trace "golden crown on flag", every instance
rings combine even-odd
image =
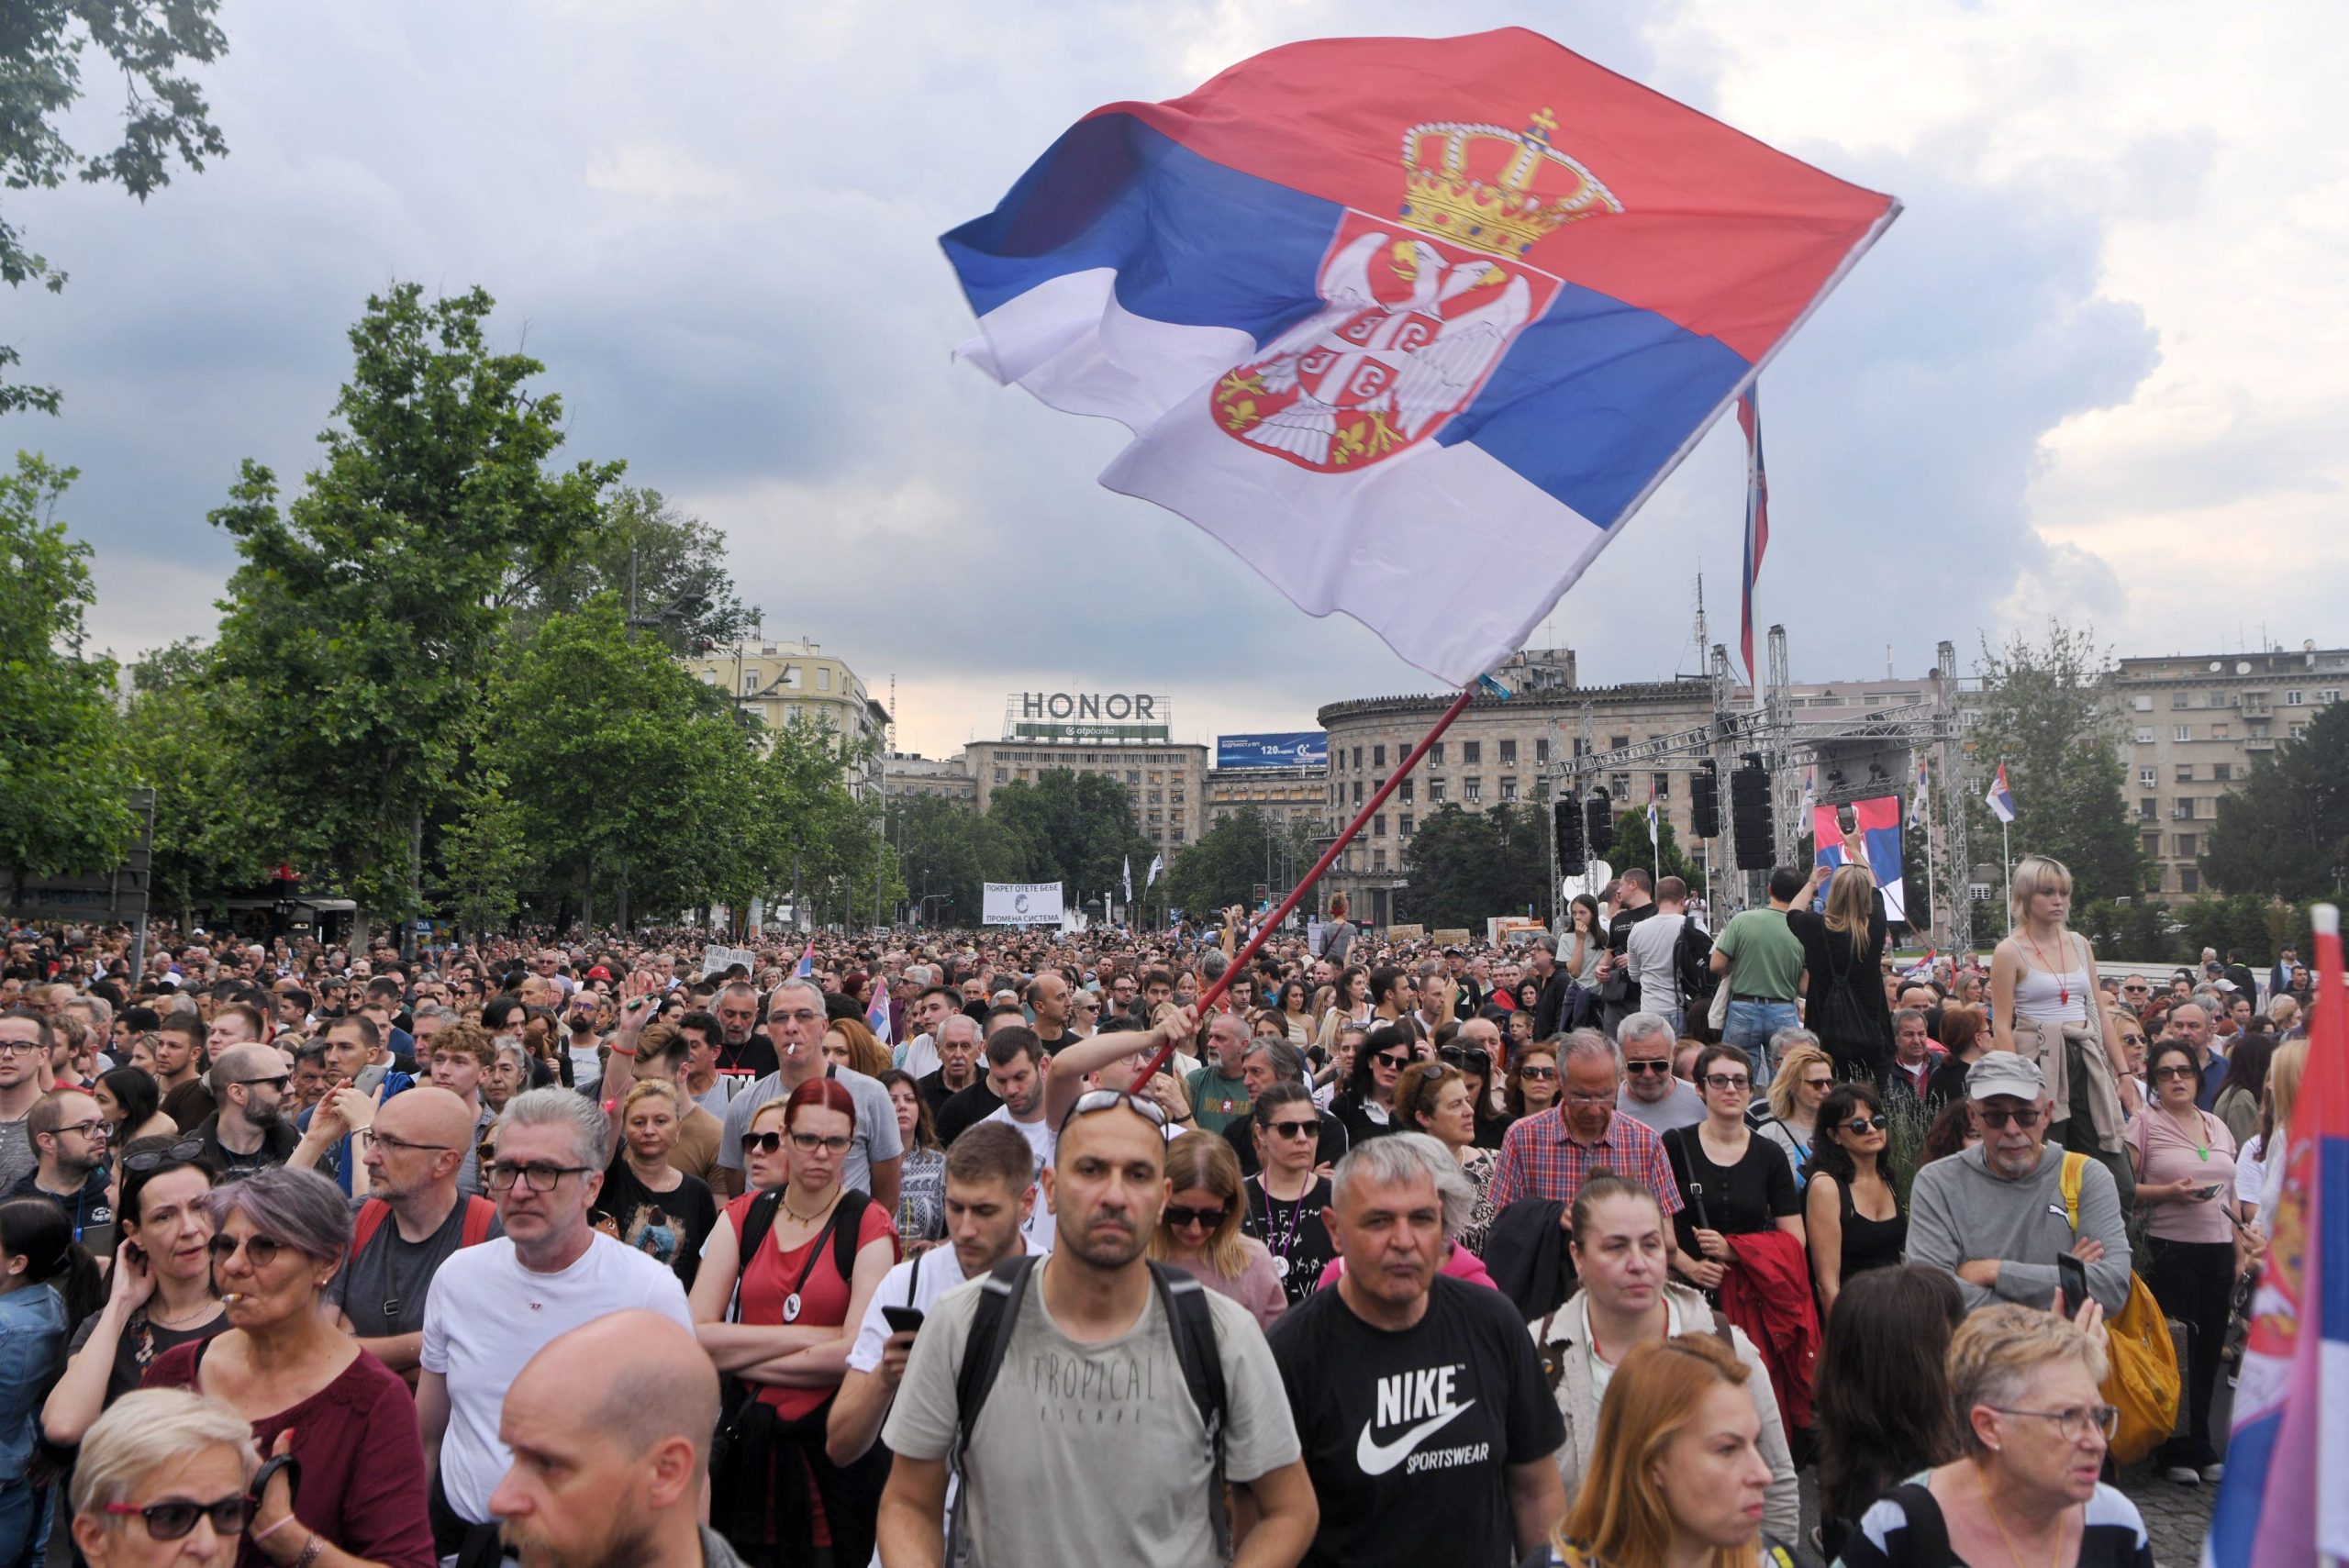
[[[1557,121],[1546,106],[1533,114],[1522,133],[1489,124],[1429,123],[1411,128],[1403,138],[1403,160],[1408,172],[1407,196],[1399,216],[1437,238],[1500,255],[1518,256],[1564,224],[1624,209],[1620,200],[1581,163],[1549,143]]]

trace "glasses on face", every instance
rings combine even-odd
[[[1806,1077],[1801,1082],[1802,1087],[1817,1092],[1830,1092],[1833,1086],[1832,1077],[1811,1078]]]
[[[2153,1070],[2152,1076],[2157,1081],[2195,1078],[2199,1076],[2198,1070],[2190,1065],[2171,1063],[2159,1066]]]
[[[280,1074],[273,1076],[236,1081],[236,1082],[246,1086],[265,1085],[283,1090],[291,1081],[290,1074]]]
[[[2130,1032],[2124,1032],[2120,1038],[2124,1045],[2143,1046],[2147,1043],[2146,1037],[2141,1033]]]
[[[1405,1053],[1385,1052],[1375,1053],[1372,1059],[1374,1063],[1398,1072],[1409,1065],[1410,1057]]]
[[[1195,1225],[1204,1229],[1212,1229],[1222,1222],[1230,1210],[1227,1203],[1212,1207],[1194,1207],[1170,1205],[1162,1211],[1168,1228],[1179,1229]]]
[[[2115,1406],[2099,1404],[2096,1406],[2068,1408],[2061,1411],[2043,1411],[1998,1407],[1988,1407],[2000,1413],[2049,1420],[2056,1423],[2061,1433],[2066,1440],[2076,1442],[2084,1440],[2094,1431],[2110,1440],[2116,1432],[2120,1412]]]
[[[216,1234],[206,1242],[206,1250],[214,1265],[223,1265],[235,1255],[241,1244],[250,1268],[266,1269],[285,1248],[285,1244],[273,1238],[256,1235],[242,1240],[225,1234]]]
[[[779,1012],[770,1012],[768,1020],[770,1024],[787,1020],[805,1027],[822,1021],[826,1017],[825,1013],[810,1009],[799,1009]]]
[[[1554,1067],[1533,1065],[1521,1068],[1519,1074],[1521,1080],[1542,1082],[1554,1081],[1559,1074]]]
[[[1489,1058],[1481,1051],[1461,1046],[1447,1046],[1439,1050],[1438,1056],[1442,1062],[1457,1069],[1482,1073],[1489,1067]]]
[[[494,1160],[495,1151],[495,1140],[484,1138],[476,1144],[475,1151],[478,1164],[486,1166]]]
[[[0,1042],[0,1058],[37,1054],[40,1049],[37,1041],[23,1041],[5,1040]]]
[[[1166,1124],[1166,1112],[1154,1102],[1124,1090],[1095,1089],[1079,1095],[1062,1120],[1055,1132],[1064,1134],[1069,1125],[1078,1118],[1122,1106],[1130,1110],[1162,1129]]]
[[[543,1193],[553,1191],[564,1176],[586,1173],[592,1167],[582,1165],[565,1166],[541,1162],[518,1163],[501,1160],[493,1162],[487,1172],[487,1184],[494,1191],[503,1192],[511,1190],[518,1178],[529,1191]]]
[[[248,1498],[239,1495],[209,1503],[170,1501],[140,1507],[124,1503],[107,1503],[103,1511],[113,1517],[140,1517],[151,1540],[165,1541],[178,1540],[190,1534],[200,1518],[209,1517],[215,1535],[230,1539],[242,1533],[252,1507]]]
[[[1627,1059],[1624,1065],[1627,1073],[1634,1075],[1668,1074],[1671,1071],[1671,1062],[1667,1059]]]
[[[452,1146],[445,1146],[414,1142],[386,1133],[373,1132],[370,1140],[376,1146],[393,1153],[417,1151],[450,1151]]]
[[[1278,1121],[1264,1125],[1264,1129],[1277,1137],[1300,1139],[1319,1136],[1318,1122],[1309,1120]]]
[[[1707,1087],[1718,1090],[1748,1090],[1751,1086],[1751,1077],[1745,1074],[1731,1073],[1707,1073],[1702,1080]]]
[[[2002,1129],[2011,1121],[2018,1128],[2028,1129],[2036,1126],[2043,1113],[2035,1106],[2012,1109],[1996,1109],[1977,1105],[1976,1111],[1985,1124],[1993,1129]]]
[[[1883,1131],[1888,1127],[1888,1118],[1884,1114],[1876,1114],[1871,1117],[1855,1117],[1843,1124],[1846,1129],[1855,1135],[1864,1135],[1871,1130]]]
[[[73,1124],[62,1124],[56,1129],[58,1133],[76,1133],[99,1139],[106,1137],[107,1124],[101,1118],[93,1118]]]
[[[125,1170],[142,1173],[152,1171],[166,1162],[187,1162],[197,1161],[205,1153],[205,1145],[200,1139],[184,1139],[163,1149],[143,1151],[124,1156],[123,1164]]]
[[[825,1137],[810,1133],[794,1132],[788,1135],[792,1145],[802,1153],[815,1153],[820,1150],[837,1156],[845,1153],[852,1141],[851,1137],[843,1135]]]

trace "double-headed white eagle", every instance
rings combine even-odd
[[[1392,365],[1396,378],[1385,390],[1355,406],[1365,411],[1385,415],[1407,442],[1432,421],[1459,408],[1531,313],[1531,294],[1523,276],[1513,274],[1493,301],[1453,317],[1442,315],[1445,304],[1493,280],[1493,263],[1475,259],[1452,263],[1423,240],[1408,239],[1393,247],[1413,284],[1408,297],[1384,303],[1374,295],[1369,269],[1393,239],[1386,232],[1371,232],[1355,239],[1331,261],[1322,279],[1326,306],[1269,344],[1256,372],[1270,393],[1297,392],[1295,401],[1244,430],[1244,439],[1323,466],[1338,428],[1339,407],[1318,397],[1305,384],[1298,365],[1316,348],[1351,357],[1371,354]],[[1339,328],[1366,311],[1420,315],[1442,323],[1436,337],[1415,350],[1382,352],[1337,336]]]

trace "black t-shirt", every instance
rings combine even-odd
[[[131,1312],[116,1347],[103,1403],[107,1407],[124,1395],[142,1387],[145,1372],[156,1358],[181,1344],[213,1338],[229,1327],[224,1311],[202,1323],[181,1329],[169,1329],[150,1322],[143,1307]],[[103,1315],[94,1311],[82,1321],[69,1340],[68,1357],[80,1352],[89,1342]]]
[[[941,1067],[916,1080],[916,1086],[930,1108],[934,1122],[941,1115],[946,1105],[959,1091],[948,1084],[943,1078],[943,1069]],[[974,1084],[983,1084],[983,1076],[973,1079]]]
[[[1803,908],[1787,911],[1788,928],[1803,946],[1808,981],[1804,1020],[1839,1063],[1859,1062],[1876,1069],[1892,1058],[1892,1025],[1879,963],[1886,950],[1887,927],[1881,892],[1876,892],[1863,952],[1854,953],[1849,934],[1831,931],[1824,916]],[[1840,1039],[1832,1023],[1838,1013],[1827,1002],[1828,992],[1839,988],[1848,993],[1864,1022],[1859,1035]]]
[[[1332,1202],[1332,1184],[1321,1177],[1298,1201],[1285,1201],[1272,1196],[1259,1181],[1251,1179],[1244,1186],[1243,1231],[1263,1242],[1273,1255],[1289,1303],[1292,1307],[1315,1292],[1322,1272],[1338,1252],[1322,1218],[1323,1209]]]
[[[1631,932],[1637,924],[1661,912],[1659,906],[1652,899],[1636,908],[1620,908],[1609,925],[1609,950],[1617,962],[1617,972],[1624,975],[1629,990],[1623,1003],[1607,1005],[1626,1011],[1638,1009],[1642,988],[1624,962]]]
[[[1320,1503],[1320,1523],[1305,1563],[1331,1565],[1445,1563],[1455,1568],[1501,1568],[1516,1560],[1514,1518],[1506,1485],[1507,1466],[1547,1461],[1564,1441],[1564,1419],[1542,1377],[1531,1338],[1516,1307],[1496,1290],[1438,1274],[1419,1323],[1399,1333],[1375,1329],[1354,1315],[1337,1288],[1315,1293],[1277,1319],[1267,1335],[1293,1411],[1307,1468]]]
[[[363,1249],[355,1253],[329,1284],[324,1300],[344,1311],[359,1338],[384,1338],[422,1331],[429,1287],[439,1268],[460,1249],[469,1199],[462,1193],[440,1229],[421,1241],[408,1242],[400,1236],[396,1217],[385,1213]],[[488,1237],[503,1235],[502,1220],[491,1218]],[[355,1197],[351,1206],[354,1219],[368,1200]]]
[[[779,1061],[772,1041],[764,1035],[754,1032],[749,1040],[738,1050],[721,1040],[716,1057],[715,1069],[720,1077],[732,1083],[737,1091],[779,1070]]]
[[[688,1291],[694,1284],[703,1240],[715,1226],[718,1207],[707,1184],[696,1178],[680,1173],[678,1187],[667,1192],[654,1193],[637,1177],[623,1153],[613,1161],[598,1195],[596,1210],[612,1220],[617,1239],[674,1269]]]
[[[1783,1148],[1754,1131],[1747,1131],[1747,1149],[1732,1166],[1719,1165],[1707,1153],[1695,1126],[1675,1129],[1662,1138],[1685,1207],[1675,1218],[1678,1245],[1690,1257],[1699,1256],[1694,1232],[1699,1228],[1698,1203],[1690,1193],[1691,1182],[1702,1183],[1703,1226],[1726,1235],[1759,1233],[1775,1228],[1776,1218],[1803,1213],[1801,1194]]]
[[[966,1088],[952,1095],[933,1114],[941,1144],[949,1147],[963,1130],[989,1116],[1003,1103],[982,1077]]]

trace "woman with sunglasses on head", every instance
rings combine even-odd
[[[1708,1292],[1718,1288],[1734,1253],[1726,1237],[1776,1229],[1804,1240],[1801,1195],[1781,1150],[1749,1129],[1743,1117],[1752,1095],[1747,1054],[1738,1047],[1715,1043],[1698,1053],[1695,1073],[1707,1112],[1704,1121],[1672,1130],[1661,1138],[1684,1203],[1675,1221],[1679,1249],[1673,1263],[1688,1282]]]
[[[2224,1121],[2195,1103],[2202,1082],[2195,1051],[2182,1040],[2167,1040],[2151,1048],[2148,1075],[2155,1099],[2130,1125],[2128,1151],[2135,1163],[2136,1200],[2153,1260],[2143,1276],[2166,1315],[2188,1325],[2187,1374],[2181,1396],[2188,1420],[2186,1435],[2172,1438],[2154,1457],[2169,1480],[2186,1485],[2221,1479],[2223,1472],[2211,1440],[2211,1405],[2226,1336],[2236,1270],[2236,1141]]]
[[[887,1452],[877,1446],[849,1466],[833,1466],[826,1452],[826,1427],[857,1332],[881,1279],[898,1260],[897,1238],[889,1212],[840,1180],[855,1129],[856,1102],[837,1079],[814,1078],[757,1109],[742,1140],[747,1192],[727,1204],[707,1240],[690,1301],[700,1340],[719,1371],[751,1385],[749,1398],[725,1417],[729,1429],[743,1424],[727,1464],[712,1476],[712,1523],[751,1564],[801,1563],[827,1547],[843,1568],[871,1561],[879,1495],[888,1469]]]
[[[1242,1231],[1248,1189],[1230,1145],[1218,1134],[1183,1133],[1166,1147],[1166,1177],[1171,1195],[1149,1243],[1150,1256],[1191,1274],[1208,1289],[1237,1302],[1254,1316],[1260,1328],[1268,1328],[1287,1306],[1285,1282],[1265,1242]]]
[[[177,1388],[134,1391],[93,1425],[82,1446],[70,1490],[72,1541],[91,1568],[228,1568],[237,1561],[252,1512],[246,1492],[261,1463],[247,1423],[237,1412],[217,1400]]]
[[[1834,1061],[1807,1031],[1782,1031],[1772,1039],[1778,1062],[1766,1094],[1767,1113],[1752,1118],[1757,1132],[1784,1151],[1798,1188],[1807,1181],[1815,1137],[1819,1109],[1836,1084]],[[1698,1087],[1704,1088],[1700,1073]]]
[[[1339,1093],[1333,1097],[1328,1109],[1347,1126],[1350,1148],[1370,1139],[1405,1129],[1394,1116],[1395,1095],[1404,1072],[1412,1062],[1415,1039],[1407,1025],[1383,1024],[1372,1029],[1354,1054],[1352,1072]]]
[[[2054,1568],[2154,1568],[2149,1537],[2136,1505],[2099,1478],[2118,1414],[2099,1392],[2109,1364],[2101,1342],[2077,1325],[2043,1309],[2001,1301],[1976,1310],[1957,1328],[1947,1356],[1948,1380],[1963,1451],[1958,1458],[1918,1473],[1866,1508],[1841,1549],[1841,1568],[1949,1568],[1964,1564],[2050,1564]]]
[[[339,1329],[319,1303],[348,1251],[351,1209],[336,1183],[311,1171],[277,1166],[213,1190],[206,1198],[216,1229],[207,1246],[231,1326],[215,1339],[177,1347],[159,1357],[145,1375],[146,1387],[185,1387],[221,1401],[243,1417],[265,1462],[291,1454],[293,1466],[269,1465],[239,1562],[246,1568],[344,1568],[372,1562],[390,1568],[433,1568],[438,1560],[427,1518],[427,1477],[413,1398],[404,1381]]]
[[[1294,1304],[1312,1293],[1323,1269],[1338,1253],[1322,1215],[1332,1201],[1330,1182],[1315,1168],[1320,1124],[1309,1093],[1300,1084],[1283,1082],[1273,1084],[1253,1096],[1250,1112],[1251,1130],[1259,1162],[1258,1173],[1243,1188],[1243,1227],[1268,1250],[1287,1302]]]
[[[1908,1221],[1886,1159],[1888,1122],[1883,1100],[1873,1085],[1854,1081],[1832,1089],[1820,1108],[1805,1203],[1809,1251],[1822,1320],[1828,1319],[1843,1287],[1858,1273],[1899,1263],[1905,1244]]]
[[[177,1140],[140,1140],[124,1150],[117,1207],[118,1234],[106,1305],[75,1330],[65,1370],[43,1406],[42,1425],[49,1442],[65,1448],[78,1442],[107,1407],[140,1385],[147,1370],[160,1355],[183,1343],[210,1339],[228,1325],[215,1286],[206,1247],[215,1230],[206,1201],[216,1178],[201,1159],[201,1141],[191,1138]]]
[[[1476,1193],[1472,1214],[1456,1237],[1459,1244],[1479,1256],[1496,1214],[1488,1197],[1499,1158],[1495,1151],[1476,1146],[1474,1092],[1466,1076],[1453,1063],[1442,1060],[1417,1063],[1404,1073],[1395,1095],[1398,1122],[1408,1130],[1424,1133],[1435,1139],[1454,1159]]]

